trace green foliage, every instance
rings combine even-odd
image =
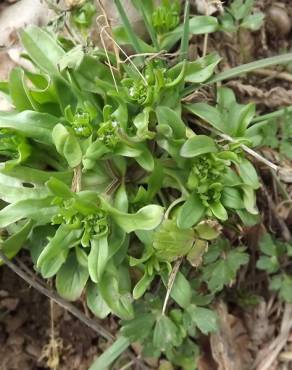
[[[162,50],[170,50],[183,36],[186,25],[180,24],[180,17],[181,9],[179,0],[172,1],[168,0],[161,0],[161,4],[157,6],[154,6],[154,2],[150,0],[146,2],[139,0],[133,0],[133,3],[142,14],[144,21],[153,45],[150,45],[146,43],[135,34],[127,17],[119,0],[116,0],[116,5],[122,20],[123,20],[123,25],[114,30],[114,35],[116,40],[120,45],[131,44],[137,53],[144,53]],[[194,35],[209,33],[213,32],[219,29],[219,25],[217,19],[211,16],[194,16],[189,19],[188,25],[189,35],[196,34]]]
[[[290,272],[289,274],[289,269],[285,267],[285,262],[292,254],[292,248],[291,244],[282,242],[278,240],[273,239],[270,234],[266,233],[262,237],[259,243],[259,247],[261,253],[256,265],[258,269],[266,271],[269,276],[269,288],[273,291],[277,291],[280,298],[289,303],[292,303],[292,296],[291,292],[292,284],[292,277]]]
[[[222,290],[224,286],[227,286],[233,283],[236,277],[236,274],[240,266],[247,264],[249,257],[247,253],[245,253],[245,247],[238,247],[234,249],[230,246],[227,240],[222,239],[210,247],[207,253],[206,252],[203,259],[202,274],[202,280],[206,282],[210,291],[214,293],[215,292]]]
[[[80,6],[75,7],[72,11],[71,14],[71,20],[78,28],[82,29],[86,29],[90,27],[92,23],[94,15],[96,14],[96,9],[92,1],[88,0],[87,0]]]
[[[232,137],[242,138],[247,135],[247,130],[255,114],[255,105],[251,103],[246,105],[238,104],[232,90],[226,87],[218,88],[217,97],[217,104],[215,108],[205,103],[186,104],[186,109],[207,122],[216,129]]]
[[[179,25],[180,21],[180,4],[178,0],[173,1],[167,0],[162,0],[162,4],[155,9],[152,14],[152,20],[153,26],[158,35],[167,33],[173,30]]]
[[[284,112],[282,117],[265,121],[259,122],[252,126],[249,130],[249,135],[254,144],[258,146],[267,146],[278,151],[283,158],[292,159],[292,147],[291,143],[292,135],[292,131],[291,114]]]
[[[108,369],[108,367],[128,348],[130,344],[128,339],[124,337],[120,337],[99,357],[98,357],[90,367],[89,370],[104,370]]]
[[[253,31],[260,29],[263,23],[264,17],[264,13],[257,11],[253,12],[253,8],[255,1],[253,0],[233,0],[229,7],[225,8],[225,12],[220,18],[221,28],[225,31],[229,32],[233,32],[240,28],[244,28]]]
[[[163,0],[156,9],[151,1],[133,0],[133,4],[140,10],[152,43],[148,45],[135,34],[120,1],[115,0],[123,25],[113,32],[120,45],[129,44],[141,55],[118,62],[115,54],[92,47],[82,47],[33,25],[22,31],[21,37],[28,58],[34,66],[33,73],[17,68],[11,74],[5,92],[10,94],[15,109],[9,113],[0,112],[0,200],[1,249],[11,259],[25,246],[31,255],[36,270],[44,279],[55,278],[57,292],[67,300],[75,301],[84,293],[89,310],[101,320],[112,314],[121,319],[121,337],[93,364],[92,369],[106,368],[133,342],[139,340],[145,356],[158,357],[162,354],[172,363],[186,370],[195,370],[199,350],[194,344],[200,333],[207,334],[217,329],[217,316],[210,306],[216,295],[235,281],[238,270],[249,261],[244,245],[235,247],[220,237],[222,226],[227,225],[236,230],[239,224],[251,224],[259,220],[255,192],[260,187],[256,169],[241,147],[242,143],[249,146],[255,145],[256,133],[251,125],[255,112],[255,104],[239,105],[232,90],[224,87],[219,88],[216,107],[204,103],[186,104],[181,100],[187,89],[195,89],[217,77],[215,70],[221,59],[215,52],[190,62],[186,55],[188,39],[191,34],[205,34],[219,30],[217,18],[209,16],[189,17],[189,3],[186,2],[184,23],[180,24],[181,9],[178,2]],[[90,26],[94,12],[91,1],[86,1],[71,11],[70,20],[86,39],[85,30]],[[157,53],[146,59],[144,54],[173,49],[181,39],[181,56],[171,61]],[[273,249],[263,249],[264,256],[257,266],[275,273]],[[213,135],[204,134],[201,129],[190,127],[190,115],[211,125],[215,130]],[[289,275],[281,275],[281,296],[288,297]],[[217,132],[233,137],[233,142],[218,139]],[[275,280],[273,287],[278,290],[279,283]]]

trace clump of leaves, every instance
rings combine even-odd
[[[278,240],[273,239],[270,234],[266,233],[262,237],[259,243],[259,246],[261,254],[257,262],[257,267],[258,269],[266,271],[269,276],[269,286],[270,290],[278,292],[280,298],[289,303],[292,303],[292,276],[289,267],[288,259],[292,256],[292,245],[288,243],[284,243]]]
[[[210,81],[221,58],[214,52],[191,62],[185,58],[189,35],[212,32],[218,29],[217,18],[198,15],[189,19],[188,0],[185,9],[184,25],[178,24],[179,9],[177,3],[165,1],[155,10],[152,2],[133,1],[142,13],[152,44],[147,44],[134,33],[119,0],[115,0],[124,25],[113,32],[118,42],[131,45],[140,55],[119,62],[113,53],[96,48],[86,50],[79,45],[74,46],[46,30],[31,26],[22,31],[21,38],[28,58],[34,66],[34,72],[16,68],[2,89],[9,95],[15,107],[11,113],[0,112],[1,143],[0,194],[1,199],[0,226],[5,232],[1,242],[2,251],[11,259],[24,247],[29,251],[36,270],[46,279],[55,277],[57,292],[66,299],[75,301],[84,293],[89,309],[101,319],[113,314],[122,320],[122,335],[111,350],[117,356],[132,341],[141,341],[144,355],[159,356],[162,352],[174,364],[185,369],[194,369],[198,352],[194,343],[200,332],[206,334],[217,329],[217,317],[210,305],[216,294],[235,280],[238,269],[249,261],[243,245],[235,247],[219,237],[224,224],[253,223],[259,221],[255,195],[259,185],[256,169],[242,149],[242,144],[254,146],[253,135],[250,131],[255,112],[255,105],[239,105],[232,90],[224,87],[217,89],[217,103],[215,107],[204,102],[185,104],[182,99],[187,89],[193,90]],[[159,56],[156,51],[169,50],[182,38],[180,56],[175,62]],[[210,136],[191,122],[208,122],[215,130]],[[164,12],[169,5],[173,7],[171,13]],[[154,53],[147,59],[143,54]]]
[[[239,28],[248,29],[252,31],[255,31],[260,29],[263,23],[264,18],[264,14],[260,11],[252,11],[255,4],[255,0],[233,0],[229,7],[225,7],[225,12],[220,18],[221,27],[225,31],[229,32],[233,32],[239,29]]]
[[[93,21],[93,18],[96,13],[96,8],[92,2],[93,1],[87,0],[76,6],[71,10],[71,20],[74,24],[77,27],[82,30],[86,29],[90,27]]]
[[[268,121],[261,122],[255,125],[253,129],[254,133],[255,144],[259,146],[266,146],[276,150],[281,154],[281,157],[285,158],[292,159],[292,147],[291,143],[292,139],[292,132],[291,115],[287,112],[281,117],[277,119],[273,119]]]
[[[173,1],[167,0],[162,0],[162,4],[155,9],[152,13],[152,20],[153,26],[157,34],[163,34],[171,31],[179,25],[180,21],[180,4],[178,0]]]

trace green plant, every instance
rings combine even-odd
[[[234,32],[239,28],[248,29],[252,31],[255,31],[261,28],[264,18],[264,13],[259,11],[253,12],[254,0],[233,0],[229,7],[225,7],[225,12],[219,19],[221,26],[222,30],[229,32]]]
[[[71,11],[71,21],[72,21],[74,25],[80,29],[86,29],[90,27],[93,21],[93,18],[96,13],[96,9],[92,1],[91,0],[87,0],[82,3],[78,6],[74,7]]]
[[[171,14],[164,12],[170,3],[166,0],[155,11],[152,2],[133,1],[141,11],[153,45],[148,45],[135,35],[119,1],[115,0],[124,24],[114,32],[117,42],[129,44],[141,55],[119,62],[113,53],[99,49],[74,46],[46,30],[31,25],[20,34],[27,56],[35,67],[34,73],[18,68],[11,73],[9,81],[0,88],[10,96],[15,108],[13,112],[0,114],[1,143],[0,194],[1,200],[0,227],[4,230],[0,248],[11,259],[24,247],[29,251],[36,271],[46,278],[55,277],[57,292],[68,300],[77,300],[84,291],[88,307],[100,320],[112,313],[122,320],[120,338],[91,368],[100,369],[108,366],[133,341],[139,340],[143,345],[143,355],[159,356],[162,352],[174,364],[185,369],[195,369],[198,349],[195,343],[200,332],[206,334],[217,329],[217,317],[211,305],[215,296],[235,280],[238,269],[249,261],[244,246],[234,246],[220,236],[222,225],[251,224],[259,221],[256,198],[259,182],[256,170],[242,146],[253,147],[252,121],[255,117],[255,104],[239,105],[232,90],[224,87],[217,88],[217,107],[202,102],[189,104],[182,101],[186,91],[245,72],[260,66],[288,61],[290,54],[259,62],[214,75],[221,58],[215,52],[193,61],[186,60],[186,50],[189,34],[209,33],[218,29],[216,17],[199,16],[189,19],[189,2],[186,2],[183,26],[177,23],[178,8],[175,2]],[[155,52],[173,48],[181,38],[180,57],[173,63]],[[213,132],[209,135],[205,134],[206,123],[211,125]]]
[[[253,140],[255,145],[260,146],[267,146],[273,149],[278,150],[282,157],[292,159],[292,148],[291,144],[292,134],[291,113],[285,111],[282,117],[262,121],[254,125],[250,132],[253,136]]]
[[[259,246],[261,254],[257,262],[257,267],[258,269],[266,271],[269,276],[269,288],[270,290],[278,292],[280,298],[289,303],[292,303],[292,296],[291,292],[292,284],[292,277],[289,271],[289,262],[287,265],[287,259],[292,256],[292,245],[288,243],[284,243],[279,241],[272,238],[270,234],[266,233],[262,237],[260,241]]]

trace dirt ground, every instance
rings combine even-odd
[[[87,370],[97,352],[97,349],[102,343],[96,334],[57,305],[53,304],[54,328],[55,342],[50,341],[52,333],[51,326],[51,306],[49,300],[30,287],[7,268],[1,267],[0,274],[0,370],[40,370],[49,369],[55,362],[60,370]]]

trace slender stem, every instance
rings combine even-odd
[[[264,115],[260,115],[256,117],[252,120],[252,123],[255,123],[263,121],[270,120],[277,118],[289,113],[292,113],[292,106],[288,106],[288,107],[283,108],[273,112]]]
[[[111,64],[107,49],[102,35],[102,31],[100,34],[100,38],[102,43],[103,48],[105,52],[108,63],[112,77],[115,87],[116,91],[119,92],[119,91],[116,80],[114,73],[112,64]]]
[[[147,85],[147,82],[143,75],[139,70],[138,68],[132,60],[126,53],[119,45],[112,36],[108,33],[104,27],[103,26],[102,30],[112,41],[121,52],[129,61],[135,71],[139,74],[145,85]],[[135,56],[139,57],[137,56],[143,56],[144,54],[145,53],[140,53]]]
[[[252,149],[243,144],[240,144],[240,147],[246,152],[258,160],[266,165],[277,173],[282,169],[278,166],[268,160],[258,153],[256,152]],[[226,140],[233,143],[237,143],[237,141],[228,135],[224,134],[213,128],[206,125],[200,124],[200,123],[196,121],[194,123],[201,127],[202,127],[217,135]]]
[[[182,262],[182,258],[179,258],[175,263],[175,264],[170,274],[167,286],[167,290],[163,306],[162,311],[162,315],[165,315],[166,310],[168,301],[170,296],[173,285],[181,264]]]
[[[257,69],[265,68],[273,65],[282,64],[288,63],[292,61],[292,53],[287,53],[280,55],[263,59],[238,66],[219,73],[212,78],[205,82],[204,85],[208,85],[213,83],[222,81],[230,79],[238,76],[244,74],[251,72]],[[197,90],[199,86],[197,84],[193,84],[186,88],[183,92],[183,97],[187,96]]]
[[[165,213],[165,214],[164,218],[167,219],[168,219],[169,216],[172,209],[178,204],[186,200],[185,199],[184,197],[180,197],[170,204],[170,205],[167,209]]]
[[[263,82],[272,79],[279,79],[290,82],[291,84],[292,80],[292,74],[288,72],[280,72],[276,70],[264,69],[258,69],[252,72],[252,73],[260,75],[266,77],[266,78],[262,80]]]
[[[273,170],[277,172],[279,171],[280,167],[276,165],[259,154],[255,151],[243,144],[241,144],[241,148],[246,152],[253,156],[255,158],[269,167]],[[226,139],[227,139],[230,141],[237,142],[234,140],[230,140],[231,138],[227,136],[226,135]]]
[[[103,16],[105,20],[107,27],[109,29],[109,33],[111,34],[112,37],[113,33],[112,28],[105,9],[103,3],[102,4],[101,0],[96,0],[97,2],[97,4],[101,10]],[[110,39],[112,43],[113,49],[115,54],[117,65],[117,69],[120,74],[120,61],[119,52],[117,47],[114,42]]]
[[[205,57],[207,53],[208,43],[208,38],[209,34],[207,32],[204,36],[203,49],[203,55],[201,56]],[[209,16],[209,0],[203,0],[205,1],[206,9],[206,16]]]
[[[134,360],[132,360],[120,368],[118,369],[120,370],[124,370],[128,369],[135,363]],[[137,356],[138,359],[140,356]]]
[[[291,197],[290,196],[285,187],[276,174],[274,170],[273,172],[272,170],[270,171],[272,176],[276,182],[277,185],[282,195],[286,202],[287,201],[292,201]]]
[[[156,50],[159,51],[159,46],[156,35],[155,29],[154,29],[152,24],[149,20],[145,11],[144,5],[143,4],[143,0],[139,0],[140,10],[141,13],[146,27],[152,42]]]
[[[186,60],[187,58],[188,49],[189,41],[189,18],[190,4],[189,0],[186,0],[185,4],[184,13],[183,33],[181,43],[181,54],[180,59],[182,60]]]
[[[233,78],[246,73],[251,72],[257,69],[263,68],[278,64],[284,64],[292,61],[292,53],[288,53],[276,56],[267,58],[245,64],[229,69],[218,74],[209,80],[208,84],[225,80]]]
[[[71,189],[72,191],[77,193],[81,191],[82,175],[82,171],[81,164],[78,165],[78,166],[74,168],[74,170],[72,182]]]

